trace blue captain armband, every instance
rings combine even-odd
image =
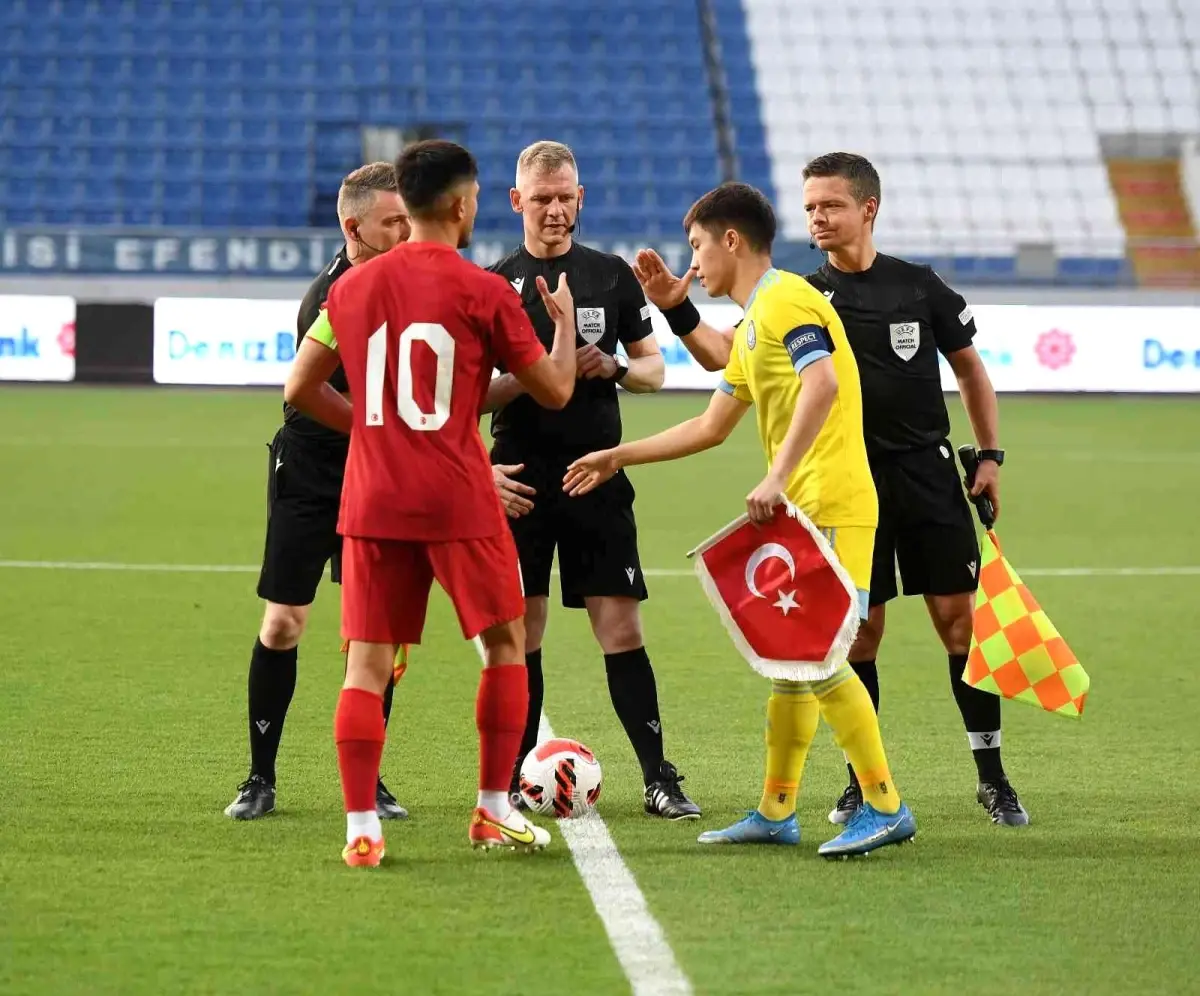
[[[794,369],[798,375],[811,363],[832,355],[834,347],[826,329],[818,325],[803,325],[792,330],[783,336],[783,341]]]

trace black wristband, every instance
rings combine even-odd
[[[701,317],[699,311],[690,299],[686,298],[678,305],[662,312],[673,334],[680,337],[690,334],[701,323]]]

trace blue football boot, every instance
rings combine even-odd
[[[769,820],[757,811],[750,811],[745,818],[725,829],[705,831],[698,838],[698,844],[762,844],[795,845],[800,843],[801,833],[797,818],[794,813],[785,820],[777,821]]]
[[[866,854],[873,850],[887,845],[904,843],[913,839],[916,833],[915,819],[907,804],[902,804],[898,812],[891,814],[880,813],[865,801],[850,818],[841,834],[820,846],[818,850],[819,855],[826,857],[846,857]]]

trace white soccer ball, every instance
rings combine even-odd
[[[588,747],[573,739],[556,738],[540,744],[526,756],[521,765],[520,776],[520,791],[527,805],[536,813],[563,819],[583,816],[594,807],[601,793],[602,776],[600,764]]]

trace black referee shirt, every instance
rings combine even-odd
[[[610,356],[616,352],[618,342],[627,345],[653,334],[649,311],[643,292],[629,265],[622,258],[574,243],[567,253],[551,259],[536,258],[521,246],[488,269],[506,278],[519,295],[539,339],[550,350],[555,330],[536,287],[536,276],[543,276],[553,291],[564,272],[576,306],[577,348],[593,343]],[[621,420],[616,383],[597,379],[580,379],[570,402],[561,412],[544,409],[529,396],[523,394],[492,416],[491,433],[496,440],[544,459],[566,459],[619,444],[621,437]]]
[[[879,253],[869,269],[856,273],[842,272],[828,263],[805,278],[826,296],[842,320],[859,369],[862,395],[864,431],[869,458],[930,447],[947,438],[951,429],[939,373],[938,354],[948,355],[971,344],[976,331],[973,316],[963,297],[948,287],[932,269]]]
[[[301,303],[297,318],[297,351],[307,331],[316,320],[334,282],[352,267],[343,247],[310,285]],[[284,422],[289,431],[293,434],[338,450],[344,454],[348,448],[348,437],[307,417],[285,402],[284,407]],[[327,382],[342,394],[349,393],[349,386],[344,372],[340,364]]]

